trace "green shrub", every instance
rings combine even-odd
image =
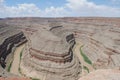
[[[80,49],[80,53],[82,56],[85,62],[87,62],[87,63],[92,65],[92,63],[90,59],[83,53],[82,48],[84,46],[81,46]]]
[[[35,78],[30,77],[30,79],[35,80],[39,80],[41,79]]]
[[[85,66],[82,67],[86,70],[87,70],[88,74],[89,73],[89,69]]]
[[[20,65],[22,56],[23,50],[22,48],[22,51],[20,53],[20,59],[19,66],[18,70],[21,75],[21,70]]]
[[[21,61],[23,50],[22,48],[22,51],[20,53],[20,61]]]
[[[10,72],[12,64],[12,60],[10,64],[8,67],[7,71]]]

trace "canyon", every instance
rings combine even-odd
[[[113,76],[118,76],[116,72],[114,72],[115,69],[120,67],[120,58],[119,60],[120,52],[120,22],[119,24],[120,19],[118,18],[64,18],[35,18],[30,17],[28,18],[9,18],[1,19],[0,22],[0,62],[1,66],[0,68],[1,72],[0,76],[5,77],[13,76],[14,77],[27,77],[32,79],[49,80],[78,80],[80,77],[80,80],[86,80],[88,79],[83,77],[89,76],[88,77],[95,74],[100,75],[99,72],[103,72],[104,73],[108,71],[108,74],[111,70]],[[12,64],[15,50],[22,45],[23,44],[25,45],[23,49],[18,53],[18,58],[20,58],[19,64],[18,67],[18,71],[20,75],[17,75],[13,73],[10,73],[9,69]],[[96,78],[95,79],[91,77],[91,80],[95,80]],[[119,69],[117,69],[119,75]]]

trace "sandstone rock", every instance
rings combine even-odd
[[[23,57],[23,60],[21,64],[21,69],[23,70],[22,72],[27,76],[31,77],[36,77],[42,79],[45,75],[45,79],[48,80],[50,79],[55,80],[64,80],[62,79],[69,80],[74,80],[78,79],[80,75],[81,69],[78,59],[73,55],[73,53],[72,49],[75,43],[75,40],[73,35],[68,33],[69,32],[59,34],[56,32],[52,29],[48,30],[50,31],[43,30],[45,29],[41,29],[39,30],[30,36],[30,40],[28,42],[28,46],[23,54],[28,55]],[[36,76],[32,75],[35,73],[37,73]],[[42,77],[38,75],[43,75]],[[56,26],[55,29],[57,28]],[[29,75],[28,73],[29,71]]]
[[[12,51],[13,47],[16,47],[27,41],[25,35],[24,37],[24,33],[18,30],[16,30],[12,27],[7,27],[9,26],[5,27],[4,26],[2,27],[1,25],[0,34],[0,63],[4,69],[6,65],[5,66],[5,61],[7,57]]]
[[[26,48],[24,50],[22,60],[20,67],[21,67],[22,71],[26,76],[30,77],[30,76],[38,78],[46,79],[47,80],[51,79],[52,80],[64,80],[62,79],[69,80],[74,80],[78,78],[80,73],[81,73],[81,65],[77,58],[74,54],[74,51],[72,50],[73,46],[74,48],[75,42],[80,42],[80,44],[85,46],[82,48],[83,51],[92,62],[93,66],[97,69],[102,69],[120,67],[120,61],[119,57],[120,53],[120,22],[119,24],[120,20],[119,18],[54,18],[9,18],[5,19],[1,19],[0,22],[4,22],[8,24],[6,25],[4,24],[0,25],[0,44],[2,44],[5,40],[5,39],[18,33],[22,31],[23,31],[28,41]],[[10,27],[10,31],[9,28],[4,26],[10,26],[10,24],[13,28]],[[7,37],[1,37],[5,35]],[[16,30],[20,29],[19,30],[19,31]],[[60,24],[57,23],[59,22]]]
[[[115,69],[111,70],[113,69],[108,69],[104,70],[106,69],[100,69],[102,70],[97,70],[88,74],[88,75],[82,77],[78,80],[120,80],[120,71],[118,70],[113,70]]]
[[[16,76],[16,75],[9,73],[3,69],[5,69],[9,66],[7,66],[10,62],[11,60],[12,62],[12,58],[8,59],[10,58],[8,56],[12,54],[13,54],[14,49],[18,46],[26,42],[27,41],[25,35],[24,37],[24,33],[18,30],[13,27],[9,26],[5,24],[3,25],[4,24],[0,25],[0,65],[1,63],[0,70],[0,76],[3,77]]]

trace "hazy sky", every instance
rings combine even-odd
[[[92,17],[96,16],[103,17],[120,17],[120,0],[0,0],[0,18],[7,17],[75,17],[73,16],[84,17],[84,16],[86,17],[90,16]]]

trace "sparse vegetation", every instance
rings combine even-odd
[[[89,74],[89,69],[85,66],[83,66],[84,70],[86,70]]]
[[[8,67],[7,71],[10,72],[12,64],[12,61],[11,61]]]
[[[83,45],[80,47],[80,53],[83,57],[84,61],[91,65],[92,65],[92,63],[90,59],[83,53],[82,49]]]
[[[8,72],[10,72],[12,65],[13,61],[11,61],[7,69]],[[21,61],[23,49],[22,50],[20,53],[20,63]],[[21,71],[20,66],[18,69],[20,73]],[[19,65],[20,65],[20,64],[19,63]]]
[[[20,74],[21,72],[21,68],[19,66],[18,70]]]
[[[35,78],[30,77],[30,79],[35,80],[39,80],[41,79]]]
[[[22,51],[20,53],[20,61],[21,61],[23,50],[22,48]]]
[[[22,56],[23,51],[24,47],[20,53],[20,57],[19,68],[18,69],[19,73],[23,73],[21,71],[20,65]]]

